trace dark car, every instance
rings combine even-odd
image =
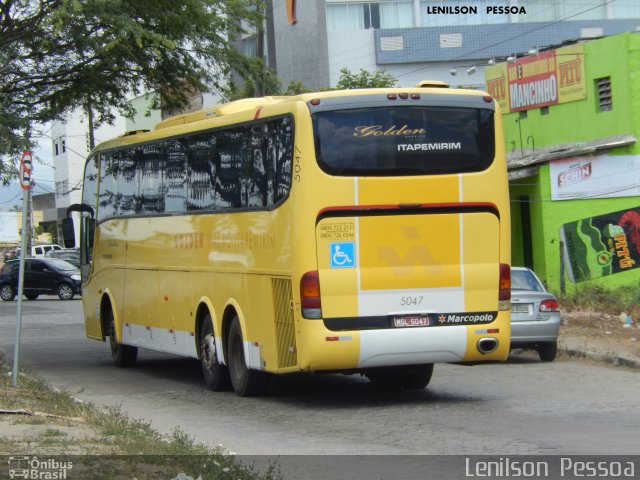
[[[71,300],[75,294],[79,294],[81,282],[80,271],[73,265],[63,260],[57,259],[43,259],[29,258],[25,260],[24,285],[24,294],[27,299],[34,300],[41,294],[57,294],[61,300]],[[19,268],[19,260],[13,260],[4,264],[0,272],[0,298],[5,301],[10,301],[14,299],[18,290]]]
[[[76,268],[80,268],[80,256],[79,249],[66,249],[62,250],[52,250],[46,254],[47,258],[55,258],[63,260],[68,262],[75,266]]]

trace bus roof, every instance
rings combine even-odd
[[[416,87],[376,88],[340,90],[331,90],[307,93],[291,96],[271,96],[242,99],[188,113],[176,115],[159,122],[152,131],[143,130],[128,132],[118,137],[102,143],[95,148],[93,152],[151,141],[166,137],[177,136],[193,131],[196,123],[203,129],[213,128],[224,124],[223,118],[231,115],[246,116],[247,112],[251,116],[244,121],[252,119],[265,107],[278,104],[303,102],[307,103],[314,99],[334,98],[378,94],[390,94],[413,93],[457,96],[461,95],[484,96],[489,95],[481,90],[450,88],[443,82],[429,81],[421,81]]]

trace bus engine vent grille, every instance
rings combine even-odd
[[[276,329],[278,353],[278,367],[280,368],[296,366],[297,362],[297,357],[294,320],[292,305],[292,288],[290,279],[276,278],[272,278],[273,301],[276,324]]]

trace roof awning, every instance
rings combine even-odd
[[[552,160],[584,155],[588,155],[619,147],[630,145],[635,143],[639,140],[634,136],[630,134],[619,135],[596,139],[585,142],[575,142],[534,149],[527,148],[522,151],[515,151],[507,153],[507,167],[510,180],[535,175],[537,172],[540,164],[548,162]]]

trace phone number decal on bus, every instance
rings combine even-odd
[[[333,240],[340,239],[346,239],[351,240],[355,239],[355,228],[353,223],[338,223],[326,224],[326,223],[319,226],[321,240],[322,239],[329,239]]]

